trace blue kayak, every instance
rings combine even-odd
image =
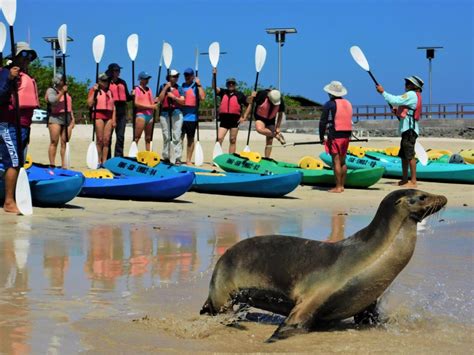
[[[84,197],[114,199],[136,200],[159,201],[167,201],[172,200],[182,195],[190,189],[194,179],[194,174],[190,172],[184,172],[169,176],[162,174],[157,174],[151,179],[148,177],[134,177],[122,175],[116,175],[112,178],[86,178],[81,191],[80,196]],[[65,174],[73,175],[82,174],[81,172],[56,168],[55,170]]]
[[[136,161],[135,159],[125,158],[113,158],[105,162],[104,166],[113,173],[133,176],[152,177],[160,174],[173,176],[181,172],[193,172],[195,176],[191,190],[198,192],[206,193],[264,197],[281,197],[291,192],[300,184],[302,176],[300,172],[295,172],[287,174],[275,175],[245,174],[220,172],[196,168],[183,165],[179,166],[171,165],[160,162],[156,167],[149,167]]]
[[[442,163],[433,161],[428,161],[428,165],[424,166],[417,161],[416,175],[418,180],[445,182],[474,184],[474,166],[467,164]],[[364,157],[360,158],[352,155],[347,155],[346,160],[347,167],[350,169],[357,169],[373,167],[385,167],[384,177],[402,178],[402,166],[400,158],[386,155],[381,153],[373,152],[366,152]],[[326,153],[321,153],[320,158],[326,163],[330,165],[332,162],[330,155]]]
[[[85,179],[83,176],[72,176],[68,174],[62,174],[47,166],[38,164],[34,164],[26,170],[30,184],[33,206],[54,207],[62,206],[76,197],[80,192]],[[0,200],[4,200],[4,185],[3,180],[0,180]]]

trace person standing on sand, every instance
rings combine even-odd
[[[347,173],[346,156],[352,131],[352,106],[350,102],[342,97],[347,94],[347,89],[338,81],[333,81],[324,87],[324,91],[328,93],[330,100],[325,103],[323,107],[323,111],[320,119],[319,130],[320,141],[325,145],[325,149],[332,157],[334,173],[336,181],[336,186],[328,191],[334,193],[340,193],[344,191],[344,185]],[[327,130],[327,139],[325,139],[326,128]]]
[[[202,101],[205,99],[206,95],[199,78],[195,78],[193,68],[187,68],[184,73],[185,82],[181,85],[184,92],[185,102],[182,108],[183,116],[183,123],[181,137],[182,142],[186,136],[187,141],[186,164],[191,166],[192,162],[192,157],[194,149],[194,139],[198,120],[197,93],[199,96],[199,100]]]
[[[116,140],[114,152],[114,157],[123,157],[124,143],[124,138],[127,119],[127,103],[133,99],[129,92],[126,82],[120,78],[121,67],[116,63],[111,63],[108,67],[106,73],[110,79],[110,83],[109,88],[112,93],[116,111],[116,126],[115,130]]]
[[[256,131],[260,134],[266,137],[265,157],[270,159],[272,148],[273,138],[276,138],[281,144],[285,144],[286,142],[280,130],[280,126],[285,108],[284,102],[282,99],[280,91],[273,89],[268,89],[255,92],[253,92],[250,98],[249,108],[245,112],[245,121],[250,113],[250,109],[252,101],[255,100],[255,109],[254,114]]]
[[[394,112],[399,120],[399,129],[401,136],[400,150],[398,155],[402,161],[402,180],[398,182],[398,186],[411,187],[417,187],[415,149],[416,140],[419,135],[419,119],[421,118],[422,106],[422,101],[421,94],[424,83],[422,79],[417,76],[411,76],[404,79],[406,92],[399,96],[392,95],[386,92],[382,86],[378,85],[376,89],[384,98],[388,103],[394,107]],[[410,180],[408,180],[408,167],[410,167]]]
[[[48,127],[50,135],[50,143],[48,151],[49,160],[51,166],[55,166],[55,159],[59,140],[61,140],[60,154],[61,158],[61,167],[66,168],[65,163],[66,137],[65,127],[67,127],[68,133],[68,138],[71,139],[72,131],[74,127],[75,123],[74,115],[72,109],[72,101],[71,97],[67,91],[67,85],[65,85],[63,75],[58,73],[54,77],[52,81],[53,86],[47,89],[45,96],[45,100],[48,106]],[[65,107],[65,102],[67,102],[67,107],[68,111],[66,124],[64,115]]]
[[[21,163],[17,149],[17,134],[16,109],[18,104],[19,110],[21,130],[20,134],[22,142],[24,157],[26,156],[26,149],[29,137],[30,128],[34,109],[39,107],[38,91],[35,80],[28,73],[28,67],[31,62],[37,58],[36,52],[30,48],[29,44],[25,42],[17,42],[16,47],[15,56],[9,65],[0,69],[0,154],[5,171],[4,175],[5,185],[4,211],[11,213],[20,213],[15,200],[15,189]],[[18,92],[18,103],[15,103],[13,92],[15,89],[15,85]]]
[[[102,165],[107,158],[108,154],[112,131],[116,124],[116,114],[114,102],[111,91],[109,89],[110,80],[106,73],[99,74],[99,82],[93,86],[89,92],[87,101],[88,107],[95,109],[95,115],[96,142],[99,158],[99,164]]]
[[[221,146],[228,131],[230,130],[229,143],[229,153],[232,154],[236,152],[236,146],[237,136],[239,128],[239,124],[244,121],[242,113],[242,105],[247,105],[247,98],[243,92],[237,90],[237,84],[236,79],[231,77],[226,80],[226,88],[215,87],[214,79],[212,82],[212,88],[216,90],[217,95],[221,98],[219,109],[219,118],[218,141]],[[213,74],[217,74],[217,68],[213,68]]]

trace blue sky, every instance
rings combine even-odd
[[[14,34],[17,40],[26,40],[29,28],[31,43],[40,56],[50,55],[50,49],[41,37],[55,35],[61,23],[67,23],[69,35],[76,40],[68,45],[68,72],[80,79],[94,78],[95,68],[91,47],[93,37],[101,33],[106,36],[106,47],[101,69],[111,62],[117,62],[123,66],[122,77],[130,83],[131,67],[126,48],[126,40],[129,34],[138,33],[140,42],[135,71],[146,70],[156,78],[162,41],[166,40],[173,46],[174,54],[172,67],[182,71],[189,66],[194,66],[194,51],[196,46],[205,52],[212,41],[220,41],[222,51],[229,52],[220,59],[218,81],[221,85],[229,75],[252,84],[255,77],[254,53],[257,43],[267,47],[267,60],[260,77],[263,85],[277,85],[277,47],[274,38],[264,32],[266,27],[297,27],[297,35],[289,35],[283,50],[282,91],[299,94],[321,102],[328,98],[321,88],[331,80],[341,80],[349,91],[348,98],[355,104],[382,104],[383,100],[375,91],[369,76],[354,63],[349,53],[350,46],[357,44],[364,50],[374,74],[382,85],[391,93],[400,93],[403,89],[403,77],[414,74],[422,77],[428,86],[428,62],[423,51],[416,50],[417,46],[434,45],[444,46],[433,62],[433,103],[474,102],[474,57],[473,26],[474,2],[466,0],[362,0],[358,1],[274,0],[178,1],[146,0],[19,0]],[[205,85],[210,85],[211,69],[208,57],[200,56],[200,77]],[[154,90],[156,84],[153,80],[151,85]]]

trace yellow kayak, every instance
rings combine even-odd
[[[459,154],[462,156],[465,162],[470,164],[474,164],[474,149],[468,149],[464,150],[461,150]]]

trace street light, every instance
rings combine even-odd
[[[281,47],[283,47],[286,38],[286,34],[294,34],[298,31],[294,28],[267,28],[266,31],[268,34],[275,35],[276,42],[278,43],[278,88],[281,92]]]
[[[432,46],[430,47],[417,47],[417,49],[426,50],[426,58],[428,59],[429,63],[429,110],[428,118],[431,118],[431,114],[432,110],[431,111],[432,99],[432,59],[434,59],[435,55],[435,50],[442,49],[445,47],[437,46]]]
[[[53,57],[53,76],[57,75],[56,74],[56,69],[57,65],[56,60],[58,55],[61,53],[60,50],[58,39],[57,37],[43,37],[43,38],[45,42],[50,43],[51,47],[51,49],[53,52],[52,59]],[[73,40],[74,39],[69,36],[67,36],[67,42],[72,42]],[[50,56],[46,56],[45,58],[50,58]]]

